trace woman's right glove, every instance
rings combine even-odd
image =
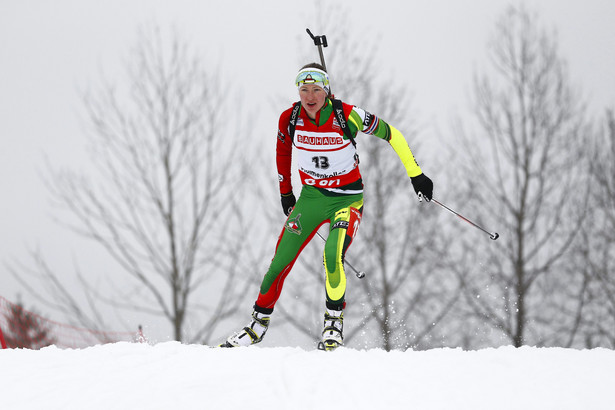
[[[281,194],[281,202],[283,210],[286,216],[288,216],[292,211],[292,210],[296,203],[296,199],[292,191],[290,192],[285,194]]]
[[[421,194],[425,198],[427,202],[431,201],[433,194],[433,183],[430,178],[423,174],[413,177],[411,177],[411,181],[415,191],[417,195]]]

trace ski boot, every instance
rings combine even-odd
[[[326,309],[324,316],[324,328],[322,334],[322,340],[317,347],[321,350],[331,351],[343,345],[343,310],[336,310]]]
[[[261,342],[268,328],[270,320],[270,315],[254,311],[252,314],[252,320],[249,325],[245,327],[241,330],[229,337],[226,341],[219,345],[219,347],[232,347],[247,346]]]

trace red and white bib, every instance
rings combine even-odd
[[[337,188],[355,182],[361,178],[359,170],[356,149],[351,141],[343,138],[343,133],[333,114],[326,123],[318,127],[309,121],[305,121],[300,117],[297,122],[294,138],[294,144],[297,149],[296,154],[297,163],[302,183],[322,188]]]

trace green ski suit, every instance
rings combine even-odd
[[[324,106],[312,121],[302,108],[296,118],[294,135],[290,135],[290,125],[293,106],[280,115],[276,153],[276,158],[281,195],[292,194],[291,173],[291,162],[294,145],[299,173],[303,186],[301,193],[280,234],[273,259],[263,279],[258,297],[255,304],[255,310],[264,313],[271,313],[281,293],[284,282],[302,250],[323,224],[330,223],[329,233],[324,250],[324,264],[326,276],[326,306],[330,309],[341,310],[345,305],[346,277],[343,264],[345,254],[355,236],[362,217],[363,203],[363,187],[355,143],[346,137],[334,113],[332,101],[327,98]],[[344,118],[353,137],[359,132],[376,136],[389,142],[397,153],[405,167],[410,178],[422,174],[403,135],[397,130],[376,116],[350,104],[342,103]]]

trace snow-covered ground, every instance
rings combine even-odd
[[[466,409],[558,409],[615,409],[614,388],[615,351],[605,349],[577,350],[554,348],[506,347],[476,351],[445,349],[399,352],[342,348],[334,352],[309,351],[287,347],[276,348],[255,346],[247,348],[219,349],[169,342],[153,345],[122,342],[77,350],[66,350],[50,347],[39,350],[0,350],[0,367],[2,374],[0,385],[0,408],[4,410],[23,409],[251,409],[445,409],[449,410]]]

